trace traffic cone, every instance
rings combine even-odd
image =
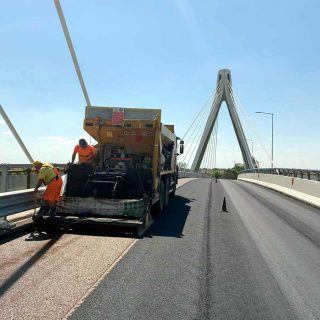
[[[226,200],[224,196],[224,198],[222,207],[222,211],[224,212],[228,212],[226,204]]]

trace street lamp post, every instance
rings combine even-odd
[[[271,168],[273,168],[273,118],[274,114],[273,113],[261,112],[260,111],[255,113],[264,114],[271,115],[272,119],[272,138],[271,153]]]

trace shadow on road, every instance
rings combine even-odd
[[[30,227],[27,229],[22,231],[20,230],[15,231],[10,234],[5,234],[0,236],[0,246],[7,243],[8,242],[15,240],[19,238],[27,235],[30,234],[31,227]]]
[[[182,232],[188,215],[190,211],[190,207],[189,203],[194,201],[194,199],[190,199],[177,195],[170,200],[169,205],[163,213],[159,216],[151,227],[147,231],[144,236],[145,237],[161,236],[170,237],[176,237],[181,238],[184,236]]]
[[[60,239],[60,236],[55,237],[57,238],[52,239],[46,244],[37,252],[29,259],[18,269],[0,286],[0,297],[24,275],[41,257]]]

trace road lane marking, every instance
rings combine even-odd
[[[110,266],[107,270],[105,270],[95,282],[86,292],[78,301],[69,311],[62,319],[68,319],[81,305],[85,300],[99,285],[105,278],[107,274],[109,274],[112,270],[123,258],[134,245],[138,240],[139,239],[133,239],[133,240],[125,250],[120,253],[120,254]]]

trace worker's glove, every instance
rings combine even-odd
[[[68,173],[68,171],[72,165],[72,163],[70,162],[68,162],[65,167],[64,172],[67,173]]]

